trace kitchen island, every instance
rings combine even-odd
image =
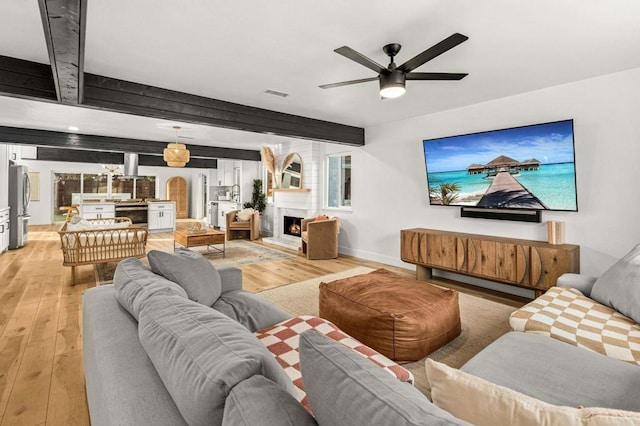
[[[86,219],[106,218],[115,217],[129,217],[134,225],[147,225],[149,233],[158,232],[171,232],[175,231],[175,202],[168,200],[105,200],[103,201],[92,201],[84,202],[80,207],[80,214]]]

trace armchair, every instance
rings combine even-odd
[[[250,240],[257,240],[260,236],[260,219],[259,212],[255,211],[249,215],[249,219],[245,221],[238,220],[237,215],[240,212],[236,210],[226,213],[226,239],[231,240],[235,238],[242,238],[248,236]]]
[[[338,237],[340,225],[338,218],[324,219],[318,220],[318,218],[307,218],[301,220],[301,235],[302,245],[300,251],[306,255],[307,259],[313,260],[324,259],[332,259],[338,257]]]

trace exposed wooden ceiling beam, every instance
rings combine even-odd
[[[84,150],[87,156],[92,151],[129,152],[141,154],[161,155],[168,142],[161,142],[113,137],[80,134],[52,131],[0,126],[0,143],[63,148]],[[260,161],[260,151],[252,150],[214,147],[186,144],[192,158],[221,158]]]
[[[87,73],[85,77],[84,104],[96,108],[117,112],[234,129],[239,130],[315,140],[333,142],[357,146],[364,146],[364,129],[356,127],[273,111],[194,95]]]
[[[292,137],[357,146],[364,146],[364,129],[357,127],[268,110],[165,89],[96,75],[79,73],[84,76],[84,102],[78,105],[122,113],[246,131]],[[0,56],[0,93],[39,100],[55,100],[54,80],[51,76],[52,69],[43,64]]]
[[[37,147],[37,160],[46,161],[73,162],[104,164],[124,164],[124,153],[87,151],[59,148]],[[138,156],[138,164],[141,166],[161,166],[168,167],[162,156],[158,155],[146,155],[142,154]],[[190,168],[204,168],[217,169],[217,159],[195,158],[191,158],[185,167]]]
[[[0,56],[0,93],[12,96],[41,99],[53,101],[57,99],[56,94],[56,90],[52,76],[50,66],[43,64],[19,59],[5,56]]]
[[[77,104],[82,102],[84,53],[86,26],[86,0],[38,0],[51,67],[53,77],[56,89],[58,101],[67,104]]]

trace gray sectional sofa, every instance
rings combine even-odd
[[[86,388],[92,425],[271,425],[336,425],[335,416],[346,419],[360,412],[359,421],[352,419],[349,424],[371,425],[371,416],[362,407],[357,409],[355,395],[368,401],[368,409],[375,411],[380,424],[465,424],[434,405],[410,384],[402,383],[362,356],[334,341],[314,332],[306,332],[301,335],[301,363],[305,390],[314,410],[314,419],[293,396],[292,383],[275,359],[252,333],[291,317],[262,297],[243,291],[241,270],[224,266],[215,271],[197,270],[211,265],[205,260],[198,265],[186,249],[176,256],[150,252],[149,259],[156,272],[164,272],[178,281],[182,280],[182,286],[156,273],[137,259],[126,259],[119,264],[114,277],[114,284],[88,289],[83,296],[83,347]],[[376,404],[364,390],[372,387],[381,391]],[[335,400],[338,385],[345,394],[342,401]],[[210,306],[194,301],[210,302],[212,294],[215,301]],[[196,281],[204,285],[194,287]],[[209,293],[209,286],[217,289]]]
[[[485,348],[458,370],[439,367],[427,360],[427,374],[437,378],[430,377],[433,402],[459,417],[480,425],[507,424],[534,425],[640,425],[640,244],[632,250],[598,278],[577,274],[565,274],[558,279],[557,286],[512,314],[509,322],[514,331],[504,335]],[[460,403],[450,397],[454,392]],[[442,382],[443,372],[448,381]]]
[[[135,258],[122,261],[115,274],[114,284],[86,290],[83,300],[83,347],[87,394],[92,425],[368,425],[413,425],[468,424],[433,404],[412,386],[398,381],[367,360],[336,342],[313,332],[305,332],[300,337],[300,362],[303,381],[314,416],[310,415],[291,395],[291,383],[252,332],[287,319],[289,315],[259,296],[242,291],[242,275],[239,269],[229,267],[211,271],[191,252],[184,250],[176,255],[150,253],[149,259],[154,271]],[[640,411],[640,368],[635,366],[535,333],[510,332],[491,344],[462,367],[462,371],[555,405],[608,407],[621,410]],[[594,280],[569,275],[562,284],[579,287],[588,294]],[[458,404],[466,404],[463,396]]]
[[[83,350],[86,387],[92,425],[183,425],[187,424],[139,338],[138,318],[142,310],[144,301],[134,306],[133,314],[118,301],[114,284],[88,289],[83,296]],[[289,317],[286,313],[242,290],[241,270],[234,268],[219,268],[223,293],[214,305],[226,314],[233,315],[233,306],[253,305],[263,316],[249,314],[240,319],[244,321],[257,322],[256,327],[273,324]],[[141,262],[133,259],[128,259],[120,263],[115,277],[115,285],[127,287],[137,282],[139,293],[150,292],[149,301],[154,302],[153,291],[165,297],[182,298],[186,303],[190,302],[178,286],[155,274]],[[233,324],[226,322],[227,329],[237,331]],[[191,307],[200,308],[194,301]],[[156,303],[153,308],[162,309]],[[208,308],[213,314],[215,309]]]

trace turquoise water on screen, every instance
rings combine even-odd
[[[519,176],[513,175],[516,179],[551,210],[577,210],[575,178],[575,168],[574,163],[563,163],[559,164],[544,164],[536,171],[521,171]],[[450,172],[428,173],[428,181],[430,186],[438,186],[441,182],[448,183],[457,182],[460,187],[460,199],[473,195],[482,195],[488,188],[493,180],[485,179],[485,174],[468,175],[466,170]],[[454,204],[472,206],[478,202],[473,203],[457,202]]]

